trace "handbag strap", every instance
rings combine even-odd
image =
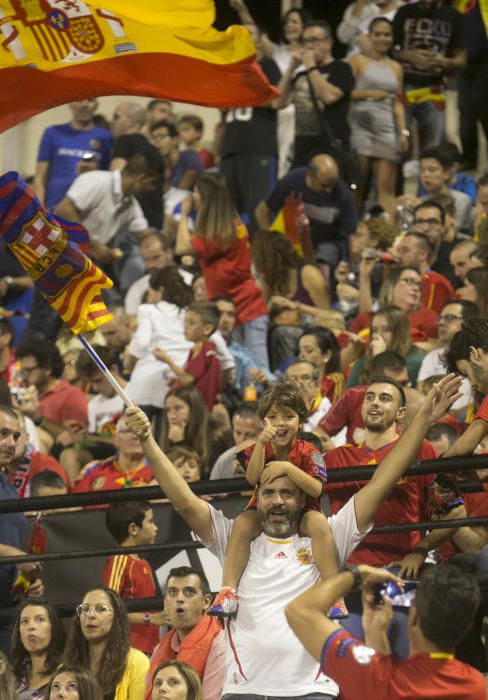
[[[330,141],[331,145],[342,146],[342,140],[338,138],[327,120],[325,111],[321,110],[312,84],[307,70],[306,76],[313,105],[316,112],[319,118],[321,133],[326,135]]]

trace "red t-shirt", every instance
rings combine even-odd
[[[483,420],[487,422],[488,422],[488,395],[486,395],[483,400],[476,414],[475,415],[474,420],[479,419]]]
[[[446,302],[455,299],[455,292],[451,284],[447,278],[441,274],[432,270],[428,270],[422,277],[421,283],[422,285],[422,304],[425,308],[434,310],[439,314]]]
[[[268,313],[262,294],[251,272],[252,261],[247,230],[243,224],[238,222],[236,226],[236,238],[230,248],[224,250],[217,242],[209,241],[202,237],[193,237],[191,241],[199,258],[209,300],[224,295],[231,296],[236,306],[237,318],[237,324],[244,324]]]
[[[320,383],[320,392],[322,396],[326,396],[333,405],[340,397],[344,390],[344,376],[342,372],[335,372],[324,376]]]
[[[362,442],[364,438],[364,424],[361,415],[361,410],[367,387],[364,385],[360,385],[349,388],[329,410],[325,417],[320,421],[319,426],[328,434],[332,436],[336,435],[347,425],[347,442],[358,444]]]
[[[428,502],[429,488],[433,480],[433,475],[423,475],[400,479],[386,500],[380,507],[376,513],[374,521],[375,526],[390,525],[423,521]],[[383,566],[403,558],[422,538],[418,531],[365,536],[348,560],[355,564],[368,564],[374,566]],[[351,466],[379,464],[397,443],[396,440],[377,450],[372,450],[363,446],[345,445],[329,452],[326,456],[326,467],[329,473],[333,470]],[[330,501],[332,514],[336,514],[345,503],[368,482],[330,483],[327,490]],[[424,441],[416,456],[417,460],[435,459],[439,456],[428,441]]]
[[[95,461],[88,464],[82,469],[75,482],[73,489],[73,493],[107,490],[143,486],[148,485],[153,479],[153,474],[149,465],[143,462],[132,470],[128,471],[121,469],[115,457],[111,457],[103,461]]]
[[[130,555],[113,555],[108,558],[104,568],[102,581],[104,585],[118,592],[123,599],[148,598],[156,596],[156,587],[150,563],[143,559],[137,559]],[[159,641],[159,629],[156,625],[132,624],[130,640],[132,646],[147,654],[151,654]]]
[[[86,427],[88,421],[87,416],[87,406],[88,402],[86,394],[78,387],[77,388],[61,378],[54,388],[42,394],[39,398],[39,402],[42,414],[46,418],[59,425],[64,425],[66,421],[73,420]]]
[[[432,309],[421,307],[421,308],[408,314],[411,336],[413,342],[419,342],[427,340],[429,338],[437,338],[438,334],[438,328],[437,324],[438,316],[437,312]],[[350,331],[357,334],[369,334],[372,316],[372,312],[361,312],[354,320],[349,327]]]
[[[208,411],[211,412],[221,388],[221,372],[220,363],[217,357],[215,345],[211,342],[204,342],[198,354],[194,357],[191,349],[183,368],[195,378],[195,386],[201,393]],[[181,382],[175,382],[174,386],[181,386]]]
[[[418,700],[423,697],[432,700],[486,700],[486,687],[484,678],[481,673],[472,667],[454,658],[453,654],[417,654],[409,658],[397,661],[392,655],[379,654],[343,629],[339,629],[329,637],[323,649],[321,666],[323,673],[335,680],[339,686],[341,700]]]
[[[321,481],[323,490],[327,481],[327,474],[322,453],[317,450],[312,444],[304,440],[297,439],[291,449],[288,455],[288,461],[302,470],[308,475]],[[235,455],[241,465],[246,471],[255,446],[255,443],[240,451]],[[315,498],[308,496],[306,503],[306,510],[316,510],[321,511],[320,498]],[[276,459],[271,444],[267,443],[265,446],[265,464]],[[255,491],[247,507],[255,509],[257,500]]]

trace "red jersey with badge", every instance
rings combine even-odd
[[[145,559],[137,559],[130,555],[118,555],[107,558],[103,573],[103,584],[119,593],[123,599],[148,598],[156,596],[156,586],[150,564]],[[132,624],[130,640],[132,646],[147,654],[151,654],[154,648],[159,643],[159,629],[157,625]]]
[[[322,483],[322,491],[327,483],[327,475],[323,457],[321,453],[310,443],[297,438],[288,455],[288,461]],[[254,444],[236,453],[236,457],[240,464],[246,471],[255,446]],[[315,498],[307,495],[305,510],[312,510],[321,511],[320,498]],[[265,464],[276,459],[271,444],[267,443],[265,446]],[[256,490],[246,508],[255,508],[257,501]]]
[[[76,480],[73,489],[73,493],[136,487],[139,486],[147,486],[153,479],[153,474],[149,465],[144,462],[130,470],[125,470],[120,467],[115,457],[111,457],[103,461],[97,461],[87,464],[82,470]]]
[[[200,350],[197,355],[193,356],[193,348],[190,352],[183,368],[195,378],[194,386],[200,391],[204,400],[207,410],[211,412],[215,403],[216,398],[220,391],[220,386],[221,370],[220,363],[217,357],[214,343],[208,341],[203,343]],[[176,381],[173,386],[177,387],[182,386],[181,382]]]
[[[262,293],[253,276],[251,270],[252,261],[247,230],[241,222],[236,221],[236,236],[229,248],[224,248],[217,242],[198,236],[192,237],[191,242],[199,258],[201,267],[205,282],[208,298],[212,299],[221,296],[231,296],[236,307],[237,325],[244,324],[268,313]]]
[[[419,522],[425,518],[430,486],[433,481],[433,474],[402,478],[375,514],[374,526],[390,525]],[[368,564],[374,566],[383,566],[402,558],[421,540],[421,534],[415,531],[366,536],[351,555],[348,561],[355,564]],[[377,450],[372,450],[364,446],[344,445],[328,452],[326,456],[326,467],[329,472],[351,466],[378,465],[396,444],[396,440]],[[331,514],[336,514],[345,503],[368,482],[330,483],[327,490],[331,506]],[[435,459],[439,456],[428,441],[424,441],[416,456],[417,460]]]
[[[422,305],[428,309],[432,309],[439,314],[446,302],[455,299],[455,292],[451,284],[447,278],[441,274],[432,270],[428,270],[422,277],[421,283],[422,287]]]
[[[366,391],[366,385],[359,385],[354,387],[349,388],[329,410],[324,418],[320,421],[319,425],[328,435],[333,436],[337,434],[347,425],[347,434],[346,438],[348,443],[360,444],[364,439],[365,429],[361,415],[361,411]]]
[[[481,673],[472,667],[454,658],[454,654],[438,653],[422,653],[403,660],[395,660],[393,656],[377,653],[346,631],[341,629],[333,633],[328,639],[323,649],[321,666],[323,673],[332,678],[339,685],[341,700],[417,700],[424,698],[431,700],[486,700],[486,689],[485,680]]]

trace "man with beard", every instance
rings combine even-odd
[[[17,499],[18,495],[15,487],[9,483],[7,468],[15,454],[16,446],[21,437],[22,433],[16,414],[11,408],[5,405],[0,405],[0,501]],[[44,589],[42,582],[39,577],[40,567],[38,563],[24,563],[17,566],[11,565],[0,565],[0,605],[2,609],[16,606],[18,601],[10,596],[15,581],[17,568],[27,576],[31,582],[28,595],[34,597],[42,597]],[[21,513],[0,514],[0,557],[26,555],[20,548],[22,544],[25,525],[25,515]],[[10,648],[10,641],[13,625],[8,623],[0,626],[0,650],[8,655]]]
[[[328,452],[326,459],[327,471],[360,465],[380,464],[396,445],[398,441],[398,424],[405,416],[405,394],[403,388],[394,379],[384,376],[372,379],[366,390],[361,413],[365,429],[364,441],[359,445],[344,445]],[[433,475],[400,478],[375,514],[375,526],[392,525],[399,523],[415,523],[424,519]],[[384,566],[401,559],[420,542],[420,533],[415,531],[366,536],[347,561],[356,564],[367,564],[375,566]],[[353,495],[364,491],[364,482],[330,483],[328,490],[332,513],[337,514]],[[392,640],[395,654],[402,659],[408,655],[408,639],[406,632],[406,617],[401,613],[396,613],[400,630],[405,632]],[[350,620],[345,622],[345,628],[362,638],[361,615],[361,604],[359,598],[351,599]],[[422,441],[415,456],[415,460],[435,459],[438,455],[428,442]]]
[[[225,700],[259,699],[268,696],[324,700],[337,697],[339,689],[331,679],[320,673],[320,666],[300,645],[286,622],[284,608],[292,599],[319,579],[319,572],[312,558],[310,540],[299,535],[298,528],[305,502],[305,496],[291,480],[279,473],[280,462],[274,462],[267,466],[276,472],[275,478],[258,488],[257,509],[261,516],[263,533],[252,542],[249,561],[238,587],[240,604],[237,616],[228,622],[227,675],[223,693]],[[352,498],[329,522],[338,552],[338,561],[343,563],[371,526],[371,521],[377,510],[415,455],[428,427],[458,396],[459,380],[449,374],[431,391],[413,421],[367,485]],[[202,542],[222,561],[232,524],[221,512],[195,495],[161,450],[152,436],[148,419],[139,408],[127,409],[126,421],[140,439],[157,481],[172,504]]]

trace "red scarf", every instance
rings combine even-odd
[[[150,700],[151,696],[153,677],[155,671],[160,664],[166,661],[175,659],[186,663],[194,669],[202,680],[207,661],[214,639],[222,630],[222,626],[218,619],[205,614],[181,643],[177,653],[172,647],[172,641],[176,633],[176,629],[170,630],[161,640],[154,650],[151,661],[149,671],[147,675],[148,685],[146,689],[145,700]]]

